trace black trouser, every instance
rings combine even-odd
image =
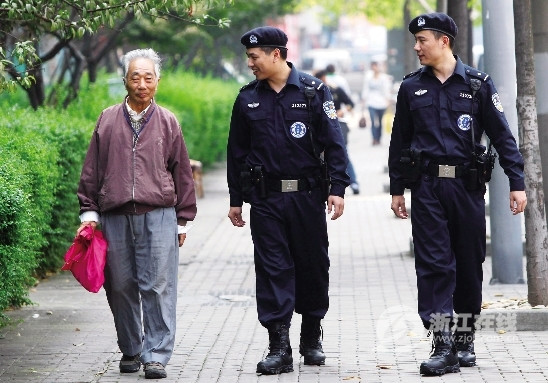
[[[286,193],[269,191],[266,198],[258,198],[256,193],[252,193],[251,200],[250,223],[254,249],[256,280],[256,296],[259,321],[264,325],[275,321],[290,324],[293,312],[323,318],[329,307],[328,287],[329,283],[329,266],[327,229],[325,207],[319,187],[309,191],[290,192]]]
[[[418,311],[425,327],[430,328],[432,316],[443,315],[452,318],[454,312],[470,316],[479,315],[481,310],[483,273],[482,264],[485,259],[486,241],[485,205],[483,191],[466,191],[464,178],[440,178],[424,175],[411,192],[411,217],[418,291]]]

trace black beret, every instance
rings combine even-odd
[[[287,35],[281,30],[277,28],[268,26],[263,26],[251,30],[245,33],[241,38],[241,42],[246,48],[261,47],[269,47],[286,48],[286,46],[288,39]]]
[[[421,15],[413,19],[409,24],[409,30],[413,35],[422,30],[432,30],[440,32],[454,38],[456,37],[458,30],[457,26],[453,19],[449,16],[447,14],[435,12]]]

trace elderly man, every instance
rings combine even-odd
[[[179,123],[171,112],[155,103],[154,98],[160,78],[160,57],[151,49],[138,49],[127,53],[122,59],[127,96],[123,102],[103,110],[97,121],[82,170],[78,191],[81,224],[77,232],[87,225],[94,227],[100,223],[108,244],[107,263],[105,269],[105,289],[114,320],[120,349],[123,354],[119,367],[122,373],[137,372],[143,362],[146,379],[166,378],[165,366],[172,355],[175,336],[177,291],[178,247],[182,246],[186,237],[186,222],[194,219],[197,209],[190,163]]]

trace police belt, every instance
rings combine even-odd
[[[307,191],[311,190],[316,185],[312,185],[308,178],[294,179],[278,179],[266,178],[266,184],[267,188],[271,191],[280,192],[286,192]]]
[[[425,173],[429,175],[434,177],[445,178],[458,178],[463,176],[468,173],[469,166],[465,165],[452,165],[440,164],[430,161],[425,169]]]

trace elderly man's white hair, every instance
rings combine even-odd
[[[127,52],[122,58],[121,61],[123,68],[124,72],[123,74],[125,79],[127,76],[130,62],[138,58],[144,58],[152,60],[154,64],[155,73],[158,79],[160,77],[160,66],[161,60],[158,54],[152,49],[148,48],[149,49],[138,49]]]

